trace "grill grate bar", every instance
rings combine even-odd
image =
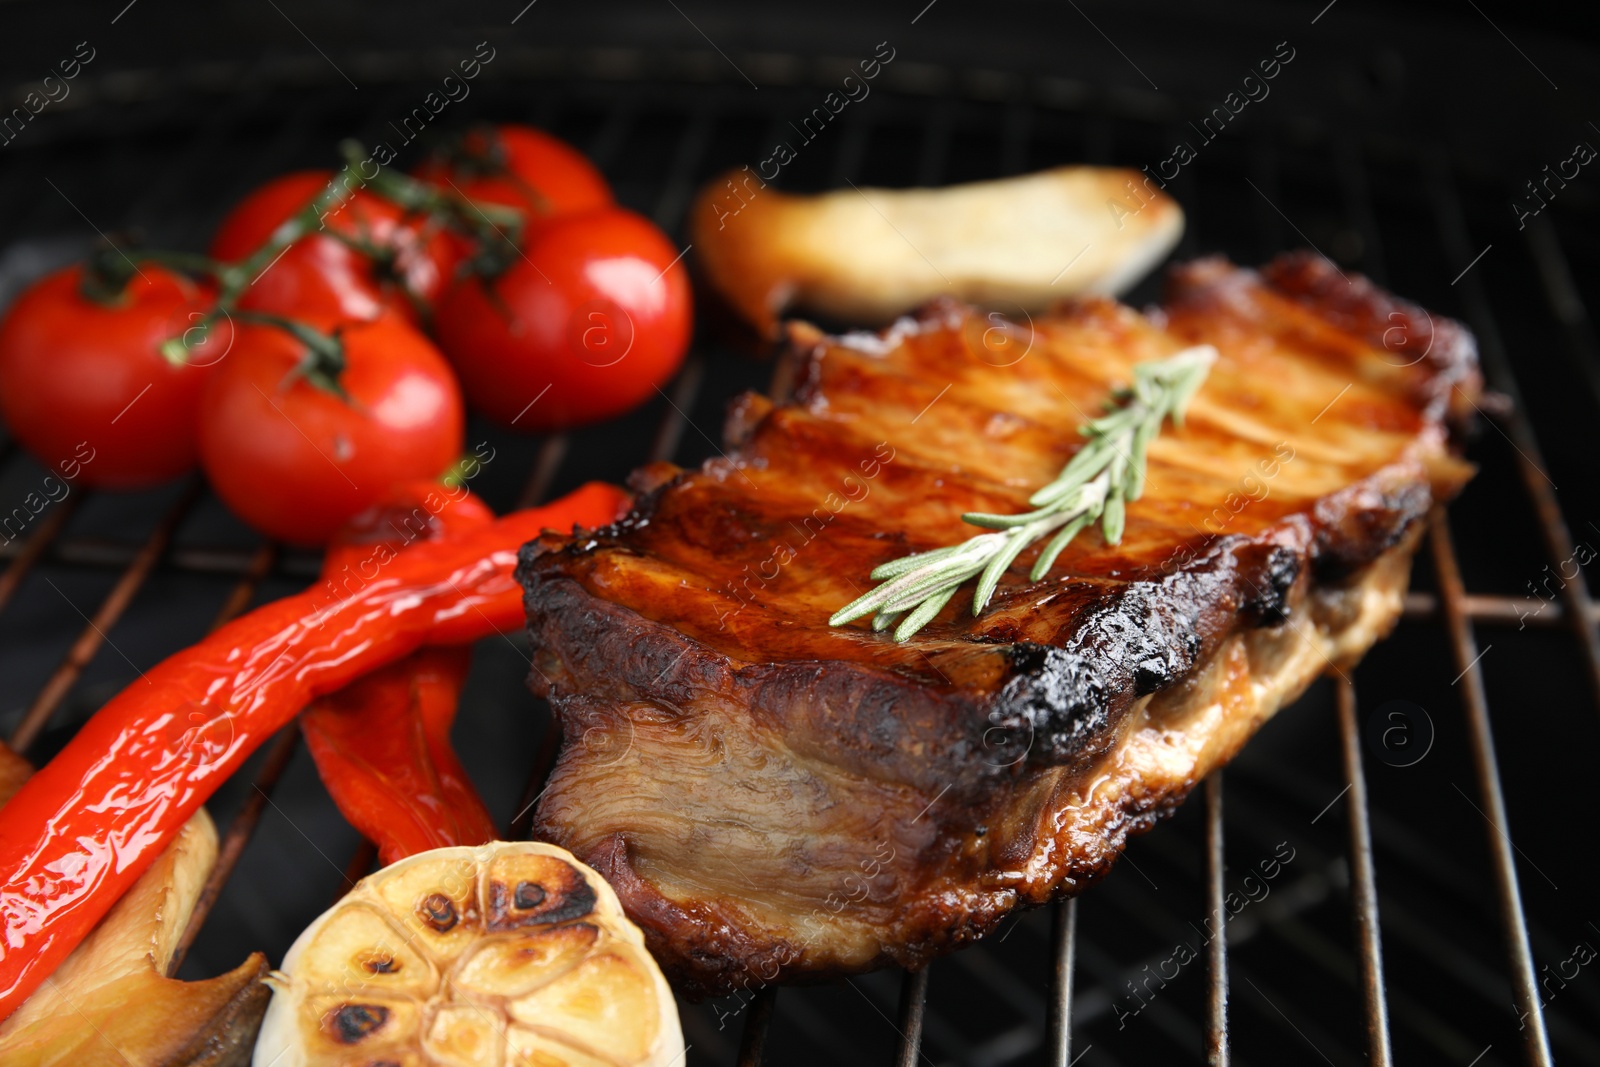
[[[1074,896],[1053,906],[1051,919],[1049,984],[1046,1008],[1044,1052],[1051,1067],[1068,1067],[1072,1062],[1072,1007],[1077,949],[1078,899]],[[1026,170],[1029,162],[1030,137],[1034,127],[1034,111],[1025,94],[1017,92],[1008,103],[1001,131],[999,152],[1002,175],[1020,174]],[[950,140],[947,134],[945,141],[947,152]]]
[[[546,438],[541,444],[534,463],[517,503],[518,508],[533,507],[545,498],[567,452],[570,439],[563,432]],[[508,830],[508,840],[525,839],[531,822],[532,792],[535,783],[542,783],[554,758],[554,729],[543,737],[535,758],[527,789]],[[376,846],[364,837],[352,852],[334,899],[335,903],[370,870],[376,857]],[[548,126],[555,111],[554,101],[547,99],[542,116]],[[259,787],[249,801],[266,800]],[[254,827],[253,822],[243,832],[246,840]],[[224,883],[231,873],[231,868],[221,876]]]
[[[256,780],[256,791],[248,796],[240,811],[230,823],[220,843],[217,856],[169,966],[169,976],[177,972],[223,889],[259,820],[262,807],[293,752],[297,728],[292,727],[280,735],[264,761]],[[279,547],[268,542],[256,551],[250,568],[233,589],[215,617],[210,630],[215,631],[245,610],[276,560]],[[279,761],[278,748],[288,749]]]
[[[1334,685],[1344,767],[1350,796],[1348,812],[1351,884],[1350,891],[1353,931],[1359,946],[1359,975],[1367,1033],[1368,1060],[1376,1067],[1387,1067],[1392,1063],[1386,986],[1384,976],[1371,835],[1371,814],[1362,762],[1356,718],[1356,691],[1350,679],[1341,674]],[[1387,285],[1382,236],[1374,209],[1369,176],[1359,141],[1341,137],[1332,148],[1346,219],[1360,235],[1363,244],[1362,267],[1378,285]],[[1437,603],[1428,605],[1431,616],[1437,616]]]
[[[692,408],[704,379],[705,361],[701,355],[693,352],[685,364],[670,394],[662,393],[669,403],[669,410],[661,422],[650,452],[650,462],[669,461],[676,452],[685,427],[689,422],[687,412]]]
[[[559,748],[560,732],[553,720],[541,738],[517,809],[507,828],[507,840],[525,840],[530,835],[534,806],[553,767]],[[555,433],[542,441],[516,507],[534,507],[545,499],[569,450],[570,438],[567,433]],[[703,152],[710,135],[710,120],[701,120],[682,142],[673,170],[677,178],[658,199],[656,219],[674,208],[671,200],[679,185],[687,186],[687,171]],[[621,145],[621,133],[631,121],[631,113],[623,107],[612,108],[606,124],[591,143],[590,159],[603,168]],[[673,403],[685,407],[692,406],[703,375],[703,361],[693,356],[674,387]],[[674,451],[686,417],[674,408],[662,421],[652,453],[652,460]],[[339,895],[370,866],[375,849],[370,841],[363,840],[353,853],[347,867]],[[543,117],[547,126],[554,115],[554,103],[548,102]]]
[[[40,561],[63,565],[102,570],[118,570],[126,568],[138,557],[144,546],[98,537],[74,537],[64,539],[52,545],[41,546]],[[219,546],[181,546],[171,548],[164,559],[165,567],[184,573],[241,577],[250,571],[252,553],[242,548]],[[283,573],[287,577],[310,578],[317,574],[316,562],[309,556],[288,558]],[[18,549],[10,546],[0,547],[0,559],[16,560],[31,550],[31,544]]]
[[[1055,906],[1052,913],[1050,986],[1046,1022],[1046,1053],[1050,1067],[1069,1067],[1071,1061],[1071,1010],[1073,993],[1078,899],[1074,897]]]
[[[1510,957],[1513,995],[1523,1024],[1528,1062],[1543,1067],[1552,1061],[1510,837],[1502,783],[1488,711],[1486,691],[1471,624],[1458,608],[1465,591],[1446,516],[1437,509],[1432,521],[1430,541],[1457,667],[1461,669],[1474,765],[1491,828],[1489,840],[1498,899]],[[1488,383],[1511,398],[1512,412],[1505,422],[1504,432],[1516,453],[1515,465],[1535,508],[1548,557],[1553,561],[1573,558],[1573,543],[1526,412],[1527,407],[1513,373],[1479,273],[1469,271],[1461,279],[1463,303],[1478,339]],[[1437,159],[1425,163],[1436,225],[1447,256],[1466,263],[1471,243],[1463,209],[1447,164]],[[1592,602],[1584,581],[1564,585],[1568,620],[1584,650],[1596,696],[1600,701],[1600,643],[1590,622]]]
[[[1525,1041],[1529,1062],[1537,1067],[1550,1067],[1551,1057],[1510,838],[1506,808],[1490,722],[1482,670],[1470,623],[1458,609],[1464,588],[1444,510],[1436,509],[1430,522],[1430,540],[1437,579],[1442,595],[1456,666],[1461,668],[1471,748],[1480,791],[1491,826],[1488,840],[1501,915],[1507,939],[1511,965],[1510,980],[1517,1007],[1525,1021]]]
[[[107,640],[106,633],[114,627],[162,557],[181,523],[201,495],[201,483],[192,477],[178,500],[169,510],[86,624],[58,667],[37,695],[10,738],[11,747],[20,753],[25,753]]]
[[[677,450],[690,411],[706,377],[706,359],[691,351],[669,394],[658,389],[667,404],[651,446],[649,462],[669,461]],[[710,119],[701,115],[680,138],[672,167],[673,178],[656,198],[656,221],[683,209],[679,187],[688,185],[688,176],[710,143]],[[520,803],[509,827],[510,840],[524,840],[533,826],[533,806],[541,794],[560,747],[560,732],[553,717],[530,767]],[[566,457],[567,435],[557,434],[544,441],[521,499],[531,507],[543,499]],[[630,120],[630,111],[615,108],[590,153],[597,166],[606,166],[622,144],[605,131],[621,130]]]
[[[1370,183],[1364,163],[1361,147],[1356,138],[1347,136],[1339,139],[1334,147],[1335,165],[1344,199],[1344,210],[1348,221],[1354,225],[1362,240],[1362,252],[1360,260],[1363,270],[1372,281],[1387,288],[1387,273],[1384,267],[1383,243],[1373,207]]]
[[[1480,271],[1469,270],[1459,280],[1463,290],[1462,299],[1478,342],[1488,384],[1511,399],[1511,412],[1503,421],[1503,431],[1515,449],[1515,465],[1533,504],[1549,559],[1557,565],[1574,557],[1574,543],[1557,498],[1555,485],[1546,472],[1547,466],[1526,414],[1527,406],[1513,372],[1492,313]],[[1466,263],[1477,252],[1472,249],[1462,207],[1446,164],[1435,159],[1427,164],[1430,198],[1435,208],[1436,224],[1449,262]],[[1584,581],[1568,581],[1560,590],[1567,606],[1566,618],[1585,654],[1593,692],[1600,703],[1600,636],[1592,622],[1595,606]]]
[[[1336,687],[1338,716],[1349,795],[1350,852],[1352,881],[1351,894],[1355,932],[1360,949],[1360,974],[1368,1034],[1369,1062],[1376,1067],[1387,1067],[1392,1062],[1376,888],[1375,883],[1368,797],[1360,750],[1354,685],[1347,679],[1339,679]]]
[[[680,137],[653,214],[654,220],[662,229],[671,232],[687,208],[694,189],[694,179],[699,161],[710,145],[715,116],[708,108],[702,107],[696,110],[687,129]]]
[[[544,788],[545,783],[557,757],[561,732],[559,726],[553,720],[541,737],[517,810],[508,827],[508,840],[526,840],[530,837],[534,806]]]
[[[82,494],[65,498],[44,521],[36,532],[20,546],[10,558],[10,562],[0,577],[0,612],[7,606],[22,580],[55,540],[82,500]]]
[[[330,904],[336,904],[370,871],[377,857],[377,847],[369,840],[363,839],[353,851],[346,865],[341,882],[334,894]]]
[[[648,457],[649,463],[671,459],[688,420],[687,410],[693,407],[704,377],[704,360],[693,353],[676,380]],[[513,818],[508,830],[509,840],[526,840],[531,830],[534,806],[558,755],[560,735],[559,727],[552,721],[542,738],[527,779],[517,813]],[[522,497],[528,506],[536,505],[552,483],[568,450],[567,435],[560,434],[547,439],[536,460],[534,470]]]
[[[276,736],[253,783],[253,789],[229,825],[219,846],[216,862],[209,874],[169,967],[169,976],[175,974],[198,936],[256,830],[272,793],[299,745],[300,730],[298,720],[288,723]]]
[[[32,541],[17,546],[0,546],[0,560],[9,560],[8,568],[0,577],[0,610],[4,607],[15,583],[38,561],[100,569],[125,569],[140,553],[142,546],[96,538],[69,538],[50,545],[41,526],[37,551]],[[1461,606],[1466,617],[1475,622],[1543,628],[1565,625],[1568,616],[1564,604],[1508,595],[1466,593]],[[165,568],[184,573],[245,577],[255,568],[255,555],[242,549],[218,546],[184,546],[170,548],[162,563]],[[548,492],[571,441],[565,434],[547,439],[541,447],[534,470],[517,504],[519,508],[536,506]],[[1405,596],[1403,616],[1407,621],[1431,621],[1442,616],[1438,599],[1432,592],[1410,591]],[[281,577],[312,578],[318,573],[313,557],[298,555],[273,560]],[[1600,603],[1589,600],[1591,625],[1600,625]],[[54,513],[49,521],[59,521]]]
[[[1267,933],[1302,956],[1306,964],[1352,990],[1361,991],[1360,965],[1356,956],[1315,922],[1312,905],[1291,907],[1260,924],[1246,925],[1233,934],[1235,948],[1244,941],[1246,932],[1258,937]],[[1488,969],[1450,944],[1444,935],[1429,927],[1392,898],[1385,901],[1381,922],[1404,945],[1432,958],[1441,972],[1461,981],[1461,973],[1477,968],[1479,975]],[[1454,1062],[1466,1063],[1482,1048],[1401,988],[1390,989],[1385,981],[1381,990],[1385,999],[1394,998],[1397,1016],[1411,1033],[1427,1042],[1433,1052]],[[1283,891],[1305,901],[1320,900],[1336,895],[1342,882],[1355,887],[1352,865],[1308,840],[1297,843],[1296,864],[1303,858],[1314,873]],[[1235,827],[1244,818],[1256,840],[1282,839],[1290,830],[1287,823],[1249,804],[1235,802],[1233,809]],[[1506,1003],[1492,975],[1486,983],[1476,982],[1476,974],[1466,984],[1492,1008]]]
[[[1600,339],[1596,338],[1593,322],[1580,294],[1550,217],[1542,212],[1535,216],[1526,232],[1527,245],[1535,263],[1552,312],[1563,325],[1568,341],[1567,347],[1574,369],[1582,375],[1596,402],[1600,404]]]
[[[570,438],[566,433],[558,433],[546,438],[539,448],[531,474],[517,502],[517,509],[525,509],[533,507],[546,498],[569,448]]]
[[[293,557],[285,563],[274,545],[255,550],[183,548],[141,546],[91,538],[60,539],[83,493],[59,504],[27,541],[0,545],[0,610],[6,606],[30,569],[42,562],[125,570],[95,616],[98,620],[126,583],[129,589],[105,626],[109,631],[158,563],[166,570],[237,575],[242,579],[218,614],[217,626],[249,604],[260,581],[276,569],[301,576],[314,573],[314,557]],[[1466,594],[1442,508],[1434,516],[1432,544],[1441,593],[1408,593],[1405,618],[1441,622],[1450,635],[1458,667],[1476,652],[1472,624],[1570,626],[1583,644],[1596,691],[1600,695],[1600,609],[1579,581],[1564,588],[1564,599],[1532,615],[1533,598]],[[1350,790],[1351,893],[1372,1063],[1391,1062],[1366,783],[1361,765],[1355,689],[1345,682],[1336,688],[1343,757]],[[1481,669],[1469,661],[1463,668],[1469,726],[1481,792],[1492,817],[1491,845],[1503,917],[1517,973],[1512,981],[1539,1033],[1529,1035],[1529,1058],[1536,1064],[1550,1061],[1536,994],[1528,1005],[1521,998],[1532,991],[1532,960],[1509,839],[1500,830],[1506,819]],[[1518,468],[1541,520],[1545,545],[1554,559],[1571,557],[1572,540],[1496,335],[1478,278],[1470,274],[1459,287],[1485,349],[1485,366],[1493,385],[1514,398],[1514,412],[1501,423],[1519,456]],[[1222,783],[1220,771],[1206,781],[1207,898],[1218,927],[1210,947],[1208,1063],[1229,1063],[1226,1017],[1229,979],[1224,935]],[[269,793],[295,753],[299,729],[291,724],[266,751],[254,789],[226,833],[215,869],[172,966],[187,952],[258,824]],[[1046,1051],[1056,1065],[1069,1064],[1077,901],[1069,900],[1053,908],[1050,953],[1052,965],[1046,1015]],[[652,447],[652,459],[672,458],[707,370],[702,354],[695,353],[665,394],[669,402]],[[1337,154],[1348,214],[1375,251],[1378,234],[1359,145],[1342,143]],[[898,1063],[914,1063],[921,1055],[929,971],[902,974]],[[679,140],[668,188],[660,193],[656,215],[677,215],[672,198],[682,199],[713,124],[702,110]],[[1573,354],[1582,364],[1583,339],[1573,321],[1588,329],[1581,303],[1569,322],[1575,291],[1550,273],[1550,251],[1528,234],[1550,304],[1569,329]],[[542,439],[518,506],[543,500],[558,475],[571,442],[564,434]],[[778,991],[768,986],[752,1000],[741,1038],[739,1064],[761,1064]],[[1450,192],[1448,200],[1433,197],[1450,262],[1466,262],[1472,254],[1460,208]],[[611,103],[590,154],[610,158],[633,121],[633,104],[626,98]],[[949,151],[949,101],[923,129],[922,169],[937,173]],[[523,806],[526,810],[554,760],[559,733],[552,727],[540,742]],[[98,640],[33,728],[36,737],[99,647]],[[1108,157],[1114,123],[1104,114],[1089,116],[1100,155]],[[352,880],[372,864],[372,845],[363,841],[345,874]],[[1006,157],[1026,156],[1026,146],[1007,124]],[[935,1017],[928,1026],[936,1044],[943,1044]],[[36,705],[50,693],[55,676],[35,700]],[[148,558],[137,581],[128,576]],[[1367,272],[1382,282],[1382,265]]]
[[[1475,622],[1526,625],[1538,627],[1550,627],[1562,624],[1568,614],[1561,603],[1539,601],[1540,606],[1532,611],[1526,610],[1532,598],[1474,594],[1463,595],[1461,610],[1465,617]],[[1412,592],[1406,594],[1403,617],[1409,620],[1432,620],[1440,617],[1441,611],[1437,597],[1433,593]],[[1590,602],[1590,625],[1600,625],[1600,605]]]
[[[775,1008],[778,991],[776,986],[765,986],[757,992],[751,1003],[742,1033],[737,1062],[738,1067],[761,1067],[767,1038]]]
[[[1208,915],[1214,922],[1213,935],[1208,945],[1208,971],[1206,1057],[1208,1067],[1228,1067],[1230,1056],[1227,1022],[1228,985],[1228,967],[1226,941],[1225,866],[1223,826],[1223,773],[1218,769],[1207,778],[1205,792],[1205,840],[1207,901]]]
[[[1516,465],[1534,504],[1549,557],[1554,561],[1573,560],[1575,553],[1574,543],[1551,482],[1543,470],[1544,462],[1524,414],[1523,401],[1517,396],[1514,400],[1515,407],[1506,421],[1508,434],[1517,445]],[[1567,581],[1561,590],[1567,608],[1562,617],[1568,623],[1584,652],[1593,692],[1600,703],[1600,633],[1596,630],[1597,606],[1583,581]],[[1496,384],[1497,388],[1511,380],[1508,375]]]
[[[1075,947],[1075,962],[1094,983],[1083,999],[1088,1001],[1091,995],[1099,994],[1091,1004],[1091,1009],[1081,1012],[1085,1019],[1104,1018],[1107,1012],[1115,1014],[1118,988],[1126,988],[1130,980],[1141,976],[1090,939],[1079,938]],[[1147,1014],[1154,1027],[1187,1058],[1204,1043],[1206,1038],[1189,1013],[1159,997],[1148,1000],[1140,1011],[1141,1016]],[[1102,1062],[1110,1056],[1102,1045],[1094,1058]],[[1141,924],[1148,929],[1152,921],[1141,916]]]
[[[928,984],[931,966],[926,964],[920,970],[903,972],[898,1015],[898,1028],[901,1038],[896,1055],[896,1067],[915,1067],[921,1054],[921,1048]]]
[[[274,542],[261,545],[252,557],[245,571],[214,618],[211,629],[216,630],[244,611],[248,607],[260,584],[271,571],[279,556],[279,548]]]
[[[958,968],[999,999],[1017,1018],[1011,1025],[971,1042],[961,1039],[956,1027],[943,1023],[934,1015],[926,1021],[927,1038],[940,1049],[945,1060],[953,1059],[972,1067],[999,1067],[1042,1048],[1047,1054],[1052,1047],[1047,1033],[1050,1011],[1046,999],[1056,995],[1054,957],[1058,948],[1054,918],[1067,903],[1061,900],[1050,908],[1052,930],[1043,938],[1051,959],[1050,974],[1044,991],[1028,976],[1004,964],[985,944],[984,951],[954,952],[942,969]],[[1022,926],[1029,925],[1029,934],[1036,937],[1039,933],[1018,914],[1002,932],[998,927],[992,947],[996,950]]]

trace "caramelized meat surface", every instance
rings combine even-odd
[[[796,388],[784,404],[747,395],[730,414],[725,457],[657,480],[624,521],[576,541],[549,535],[522,550],[536,691],[550,700],[563,730],[562,754],[537,810],[537,832],[603,872],[679,986],[697,995],[926,960],[992,930],[1011,910],[1073,893],[1108,869],[1129,833],[1147,827],[1332,663],[1351,663],[1395,622],[1422,520],[1471,475],[1450,449],[1450,428],[1480,391],[1474,345],[1465,330],[1300,254],[1253,272],[1208,259],[1175,270],[1165,307],[1144,314],[1092,299],[1016,324],[943,302],[879,335],[826,336],[804,325],[790,329]],[[1120,546],[1085,530],[1038,583],[1027,579],[1039,545],[1018,557],[987,610],[974,618],[968,587],[922,633],[902,644],[860,622],[830,629],[828,615],[869,588],[872,568],[908,553],[954,544],[974,534],[961,513],[1015,511],[1070,458],[1111,387],[1130,381],[1132,364],[1209,343],[1220,355],[1181,428],[1167,427],[1150,445],[1146,494],[1129,508]]]

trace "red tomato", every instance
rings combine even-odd
[[[568,143],[534,128],[513,124],[469,130],[454,146],[427,159],[415,172],[416,177],[448,189],[452,187],[470,199],[524,210],[535,216],[567,214],[611,206],[614,201],[608,183],[590,161]]]
[[[201,463],[219,497],[242,519],[267,536],[301,544],[322,544],[352,517],[385,499],[397,484],[439,476],[462,451],[464,416],[460,392],[446,362],[426,338],[391,312],[374,320],[347,322],[336,332],[343,345],[345,366],[338,378],[348,400],[294,372],[306,354],[305,346],[286,332],[271,326],[239,325],[234,350],[207,382],[199,425]]]
[[[402,287],[430,305],[444,289],[463,253],[461,246],[428,220],[408,215],[400,206],[359,189],[325,217],[325,226],[333,233],[394,252],[393,268],[387,268],[335,237],[320,233],[295,243],[251,282],[240,300],[240,307],[286,315],[320,318],[372,318],[388,306],[414,319],[415,312]],[[273,179],[244,198],[223,221],[211,243],[211,256],[226,262],[240,262],[267,242],[275,229],[326,190],[333,172],[304,170]]]
[[[192,467],[197,459],[196,420],[204,380],[232,343],[232,328],[220,322],[184,364],[172,364],[158,351],[161,343],[191,330],[214,300],[209,288],[155,264],[143,263],[120,294],[104,304],[82,294],[83,268],[75,265],[46,276],[21,295],[0,324],[0,413],[18,441],[56,474],[92,487],[131,488],[163,482]]]
[[[672,243],[648,219],[617,208],[556,218],[532,230],[524,255],[491,283],[480,277],[463,278],[448,290],[436,310],[436,336],[456,367],[469,402],[497,421],[530,431],[561,429],[618,415],[649,399],[681,366],[691,334],[691,298],[687,274]]]

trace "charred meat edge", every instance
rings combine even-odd
[[[1233,752],[1276,708],[1293,699],[1331,662],[1352,663],[1397,619],[1415,541],[1436,495],[1425,470],[1407,465],[1385,468],[1285,521],[1286,537],[1222,537],[1189,566],[1153,582],[1131,583],[1094,608],[1065,647],[996,645],[1007,676],[991,700],[964,719],[971,727],[921,767],[902,761],[882,770],[919,807],[941,790],[940,802],[895,852],[914,855],[917,885],[901,885],[907,871],[885,872],[858,907],[830,917],[820,945],[784,906],[698,896],[616,834],[594,842],[540,808],[540,835],[572,848],[608,878],[678,986],[692,995],[713,995],[774,981],[822,977],[896,963],[912,967],[988,932],[1013,909],[1072,894],[1107,871],[1128,833],[1146,829]],[[521,567],[538,667],[529,678],[536,692],[552,700],[568,750],[625,702],[652,705],[668,716],[707,714],[707,695],[749,710],[746,723],[720,722],[724,730],[766,731],[787,745],[781,711],[795,687],[830,691],[812,700],[857,708],[857,722],[894,731],[897,708],[955,696],[934,695],[894,674],[855,663],[738,663],[672,629],[593,596],[551,563],[581,547],[548,537],[524,547]],[[1478,387],[1475,351],[1466,330],[1386,295],[1359,278],[1348,286],[1323,260],[1295,255],[1262,271],[1268,284],[1377,347],[1399,321],[1420,352],[1412,398],[1430,418],[1456,420]],[[1100,783],[1117,797],[1112,803],[1084,799],[1077,790],[1127,760],[1144,724],[1197,732],[1200,750],[1187,769],[1171,775],[1132,772]],[[994,729],[1031,738],[1024,758],[1004,764],[983,758],[987,735]],[[852,747],[883,751],[867,737],[838,736],[836,753],[795,752],[795,758],[833,758],[846,777],[861,768]],[[1226,265],[1201,260],[1180,272],[1192,284]],[[884,804],[884,780],[861,796],[838,801]],[[1235,692],[1224,714],[1207,716],[1221,691]],[[642,500],[629,522],[648,516],[660,487]],[[565,767],[559,764],[549,791],[559,793]],[[579,675],[604,684],[584,690],[574,684]],[[885,810],[882,823],[893,825],[902,812]]]

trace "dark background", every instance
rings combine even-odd
[[[486,3],[309,3],[304,0],[233,0],[207,5],[138,0],[112,25],[125,3],[1,3],[0,67],[8,84],[35,81],[82,39],[99,49],[89,80],[117,76],[99,89],[110,99],[133,99],[172,88],[239,93],[264,85],[320,83],[329,74],[319,49],[366,92],[430,61],[443,73],[479,39],[510,50],[519,62],[606,77],[605,50],[640,47],[659,56],[682,52],[735,55],[757,84],[786,79],[760,57],[852,57],[890,39],[908,61],[1017,75],[1044,75],[1129,94],[1129,103],[1159,112],[1180,103],[1216,102],[1276,41],[1288,40],[1301,52],[1294,78],[1282,83],[1278,122],[1301,121],[1440,144],[1488,166],[1504,165],[1510,150],[1529,163],[1567,145],[1593,115],[1600,75],[1593,60],[1600,21],[1595,5],[1461,0],[1397,3],[1338,0],[1312,25],[1327,0],[1290,3],[1060,2],[1056,0],[939,0],[911,26],[927,0],[898,3],[823,2],[755,5],[647,0],[584,4],[568,0],[539,0],[512,26],[527,0]],[[729,77],[732,71],[705,66],[698,76],[709,81]]]
[[[1591,6],[1479,2],[1234,4],[1060,2],[740,5],[706,2],[354,5],[272,0],[197,5],[0,2],[0,89],[25,92],[85,40],[97,53],[70,91],[0,150],[0,303],[42,270],[83,252],[99,229],[193,249],[240,194],[284,169],[332,165],[339,136],[381,137],[482,40],[497,50],[467,100],[440,115],[441,129],[488,117],[542,123],[596,157],[625,202],[675,233],[696,184],[724,167],[763,159],[786,118],[806,113],[854,61],[888,40],[897,53],[870,96],[784,173],[794,188],[963,181],[1071,161],[1152,165],[1282,40],[1296,58],[1172,187],[1190,217],[1180,257],[1219,251],[1248,264],[1304,243],[1475,329],[1487,355],[1515,374],[1548,477],[1576,540],[1600,546],[1593,429],[1600,414],[1600,355],[1589,313],[1600,277],[1600,176],[1591,164],[1523,231],[1511,206],[1524,184],[1583,140],[1600,147],[1600,20]],[[1433,747],[1412,767],[1365,743],[1394,1042],[1401,1063],[1523,1063],[1456,663],[1437,618],[1408,620],[1355,671],[1363,722],[1405,700]],[[1230,926],[1237,1063],[1362,1063],[1362,1020],[1350,924],[1344,784],[1329,685],[1322,683],[1270,724],[1226,774],[1230,886],[1286,841],[1298,851],[1269,896]],[[1537,964],[1556,967],[1583,941],[1600,947],[1593,784],[1600,714],[1570,629],[1509,624],[1476,627]],[[1198,962],[1126,1025],[1127,987],[1204,917],[1198,803],[1189,803],[1081,903],[1075,1047],[1086,1065],[1200,1061],[1205,973]],[[294,759],[184,973],[215,974],[259,947],[276,961],[295,933],[334,897],[357,840],[329,805],[303,752]],[[132,495],[90,494],[0,617],[0,729],[14,727],[182,488]],[[208,497],[186,513],[170,551],[76,679],[31,756],[47,758],[108,695],[204,630],[258,541]],[[932,1063],[1041,1062],[1049,917],[1039,911],[933,969],[924,1053]],[[573,433],[546,487],[557,494],[591,477],[617,479],[654,451],[687,465],[709,456],[727,398],[765,383],[770,370],[700,335],[691,374],[672,389],[688,420],[658,401],[625,421]],[[1468,453],[1483,471],[1451,511],[1469,591],[1521,595],[1549,563],[1506,424],[1483,424]],[[498,817],[515,812],[548,714],[522,689],[523,651],[497,639],[480,648],[457,736],[465,759]],[[883,1063],[893,1054],[899,976],[883,974],[780,997],[768,1062]],[[1600,972],[1589,966],[1550,998],[1552,1040],[1560,1063],[1600,1063]],[[496,508],[514,507],[548,444],[473,425],[500,450],[479,486]],[[685,1009],[691,1063],[731,1062],[744,1012],[729,1003]],[[258,593],[264,599],[304,585],[316,560],[289,552]],[[41,473],[15,453],[0,470],[0,502],[21,499]],[[210,805],[221,827],[251,793],[249,767]],[[1416,589],[1433,587],[1427,550],[1418,556]]]

